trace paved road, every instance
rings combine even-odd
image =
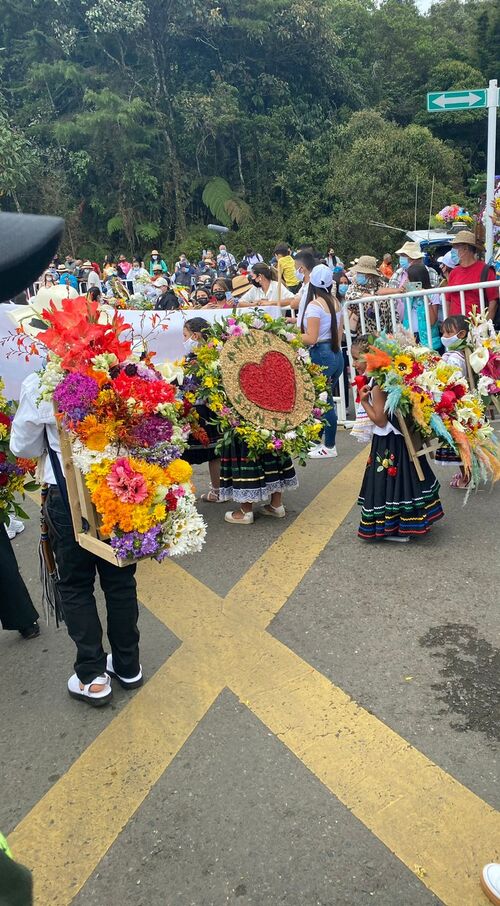
[[[498,514],[499,490],[478,492],[464,509],[462,494],[443,488],[446,516],[427,539],[405,546],[367,546],[355,538],[358,514],[355,502],[366,454],[342,432],[337,460],[313,463],[300,472],[301,490],[288,498],[289,518],[240,527],[223,523],[224,506],[204,506],[210,529],[203,554],[170,564],[143,563],[139,570],[143,665],[149,682],[131,695],[117,687],[112,706],[97,712],[68,698],[64,688],[74,655],[65,631],[44,628],[41,639],[25,644],[12,633],[0,633],[0,767],[2,779],[0,827],[7,832],[18,858],[35,869],[37,906],[217,906],[227,903],[299,906],[369,904],[384,906],[479,906],[487,902],[476,884],[480,864],[500,857],[498,762],[500,727],[499,571],[491,540]],[[15,544],[22,572],[37,601],[36,506],[28,504],[35,519]]]

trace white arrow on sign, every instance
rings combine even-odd
[[[479,95],[473,92],[465,92],[462,94],[455,93],[454,96],[450,96],[444,93],[432,101],[433,105],[443,108],[466,104],[467,106],[472,106],[482,100],[482,95]]]

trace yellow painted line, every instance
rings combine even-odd
[[[366,450],[329,484],[223,600],[173,563],[164,569],[149,561],[138,569],[139,597],[184,643],[24,819],[10,838],[17,857],[35,869],[37,906],[68,906],[225,685],[229,686],[254,714],[447,906],[478,906],[482,901],[476,878],[483,862],[500,858],[500,814],[436,765],[263,629],[297,586],[356,499]]]
[[[367,460],[367,449],[363,449],[339,474],[335,476],[294,521],[233,587],[225,598],[224,609],[240,613],[244,617],[251,614],[261,628],[265,628],[289,598],[356,502]]]
[[[16,858],[33,869],[35,886],[35,902],[40,906],[68,906],[191,734],[223,688],[215,662],[211,662],[208,668],[199,657],[199,652],[185,644],[172,655],[165,664],[75,762],[59,781],[53,786],[8,837]]]
[[[448,906],[477,906],[485,901],[477,884],[481,867],[486,861],[500,861],[500,814],[434,763],[287,648],[263,632],[255,644],[241,645],[236,669],[227,678],[228,685],[250,709],[336,797]]]

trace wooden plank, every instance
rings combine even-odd
[[[60,442],[63,471],[65,475],[71,514],[75,538],[78,542],[78,537],[82,530],[82,512],[75,474],[70,441],[67,433],[60,426],[57,421]]]
[[[114,565],[120,567],[128,564],[124,561],[117,557],[110,545],[103,541],[94,537],[88,533],[80,532],[77,538],[79,545],[91,553],[109,562]]]
[[[424,481],[424,474],[419,461],[413,440],[408,428],[406,420],[398,410],[396,413],[400,429],[402,434],[411,460],[415,468],[418,477],[420,481]]]

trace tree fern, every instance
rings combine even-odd
[[[203,192],[202,201],[221,224],[231,227],[233,223],[241,225],[250,219],[251,213],[249,205],[233,191],[227,181],[220,177],[213,177],[207,183]]]

